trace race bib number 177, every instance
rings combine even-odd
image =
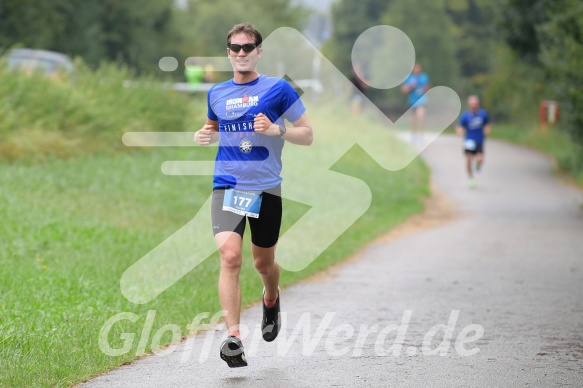
[[[226,189],[225,191],[223,205],[223,210],[232,212],[236,214],[248,216],[254,218],[259,218],[262,198],[262,191],[248,191],[233,189]]]

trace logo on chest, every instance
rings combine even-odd
[[[479,117],[475,117],[471,118],[471,119],[468,126],[469,128],[474,130],[476,129],[480,129],[483,125],[483,118],[478,116]]]
[[[246,108],[250,107],[257,106],[259,101],[259,95],[249,96],[245,93],[242,97],[238,98],[227,99],[225,107],[227,111],[234,109],[242,108]]]
[[[248,139],[244,139],[240,141],[239,146],[240,151],[244,153],[250,153],[253,147],[253,143],[249,140]]]

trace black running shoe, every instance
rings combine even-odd
[[[269,308],[265,306],[264,296],[262,299],[263,310],[262,331],[262,336],[265,341],[270,342],[276,339],[280,330],[281,325],[280,314],[280,290],[278,286],[278,294],[275,305]],[[263,294],[265,294],[265,290],[264,288]]]
[[[229,336],[221,345],[220,353],[220,357],[227,363],[229,367],[234,368],[239,367],[243,367],[248,365],[241,340],[234,336]]]

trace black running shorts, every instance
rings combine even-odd
[[[263,196],[258,218],[247,217],[223,210],[224,189],[214,189],[212,196],[212,226],[214,236],[218,233],[228,231],[237,233],[243,238],[247,218],[249,221],[252,243],[257,246],[263,248],[269,248],[274,246],[278,241],[282,217],[282,210],[281,187],[279,186],[274,189],[263,192]]]

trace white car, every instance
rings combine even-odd
[[[8,67],[12,70],[22,70],[28,73],[36,71],[41,71],[50,78],[59,78],[64,74],[72,75],[74,71],[73,61],[67,55],[60,53],[46,50],[28,49],[13,49],[8,54]]]

